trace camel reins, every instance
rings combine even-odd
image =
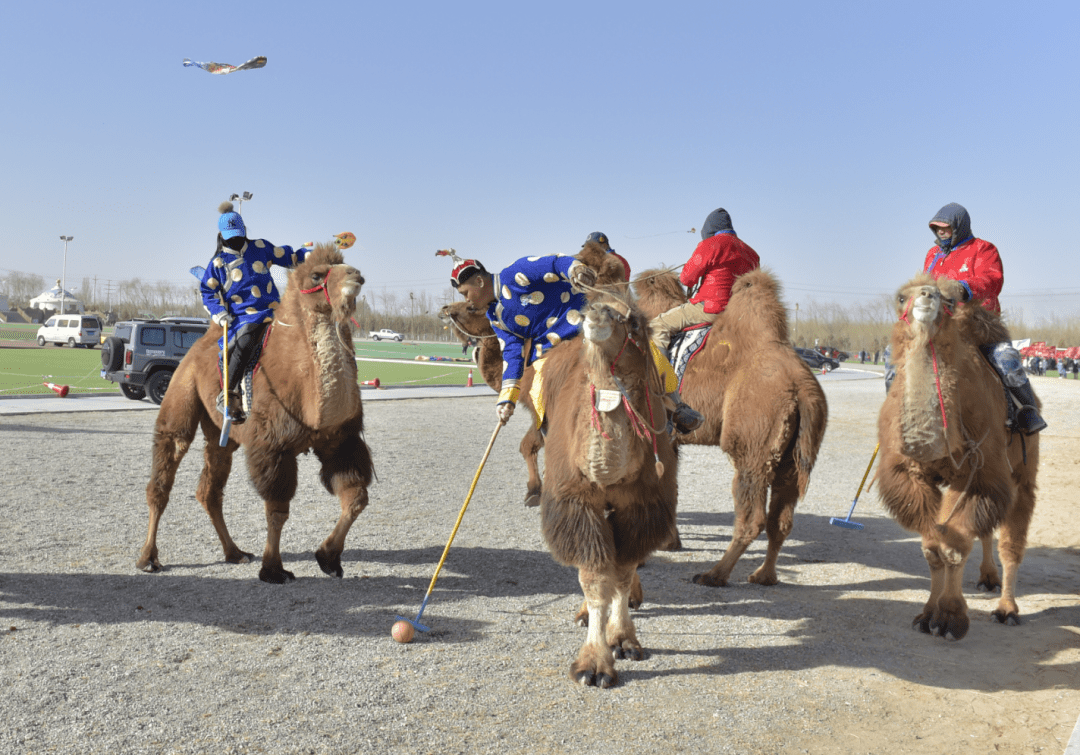
[[[308,289],[301,289],[299,293],[306,294],[310,294],[322,290],[328,304],[333,308],[333,305],[327,289],[327,282],[328,284],[330,274],[333,268],[332,267],[327,272],[322,283],[318,286]]]

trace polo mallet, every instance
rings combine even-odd
[[[228,443],[231,426],[231,419],[228,406],[229,401],[228,380],[228,322],[226,318],[223,322],[223,349],[222,353],[223,371],[223,388],[224,416],[219,443],[219,447],[225,447]]]
[[[860,530],[864,528],[863,524],[851,521],[851,516],[853,512],[864,484],[878,452],[881,443],[876,445],[869,464],[858,488],[850,509],[846,518],[842,519],[834,517],[830,519],[830,524],[841,527],[856,530]]]
[[[500,420],[493,433],[473,480],[448,541],[446,545],[415,619],[411,620],[397,614],[396,619],[406,621],[419,631],[429,632],[430,628],[419,622],[430,598],[442,567],[446,559],[449,550],[460,525],[477,484],[480,475],[488,458],[500,429],[504,423]]]

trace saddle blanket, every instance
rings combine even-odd
[[[680,389],[684,374],[689,361],[703,348],[712,326],[706,323],[701,324],[682,331],[673,338],[669,346],[668,356],[677,376],[677,384]]]

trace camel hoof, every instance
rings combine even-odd
[[[713,587],[721,587],[726,586],[727,582],[724,580],[717,579],[711,576],[710,573],[702,573],[694,576],[692,581],[696,584]]]
[[[272,569],[268,567],[261,567],[259,577],[261,581],[273,584],[285,584],[286,582],[295,580],[295,575],[291,572],[281,568]]]
[[[748,578],[748,583],[758,584],[764,586],[772,586],[777,585],[779,581],[775,574],[768,575],[758,574],[758,572],[753,572]]]
[[[969,626],[969,621],[966,615],[955,615],[949,616],[948,615],[931,620],[930,627],[933,635],[942,637],[948,641],[958,641],[962,639],[966,636]]]
[[[525,507],[536,507],[540,505],[541,499],[539,494],[527,494],[524,503]]]
[[[227,554],[224,560],[228,563],[235,564],[243,564],[252,563],[255,559],[254,554],[241,551],[238,551],[234,554]]]
[[[996,592],[1000,591],[1001,587],[1000,581],[994,581],[987,579],[979,581],[976,587],[980,590],[986,592]]]
[[[320,551],[316,551],[315,556],[320,568],[325,574],[339,578],[343,577],[343,569],[341,565],[340,556],[330,556]]]
[[[640,661],[646,659],[646,653],[639,645],[628,643],[616,645],[611,646],[613,656],[617,659],[623,660]]]
[[[597,673],[587,670],[579,672],[576,676],[576,681],[583,686],[593,686],[604,689],[612,687],[615,683],[615,679],[611,676],[602,672]]]
[[[991,611],[991,615],[996,622],[1009,626],[1018,626],[1022,623],[1019,614],[1015,612],[1005,612],[1000,610]]]
[[[155,573],[162,570],[162,568],[159,562],[155,560],[151,561],[143,562],[137,562],[136,567],[145,573]]]
[[[912,622],[912,629],[927,634],[932,634],[930,626],[930,614],[921,614],[916,616]]]

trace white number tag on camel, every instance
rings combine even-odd
[[[596,408],[603,412],[609,412],[614,409],[620,404],[621,398],[620,392],[616,390],[607,390],[601,389],[596,391]]]

